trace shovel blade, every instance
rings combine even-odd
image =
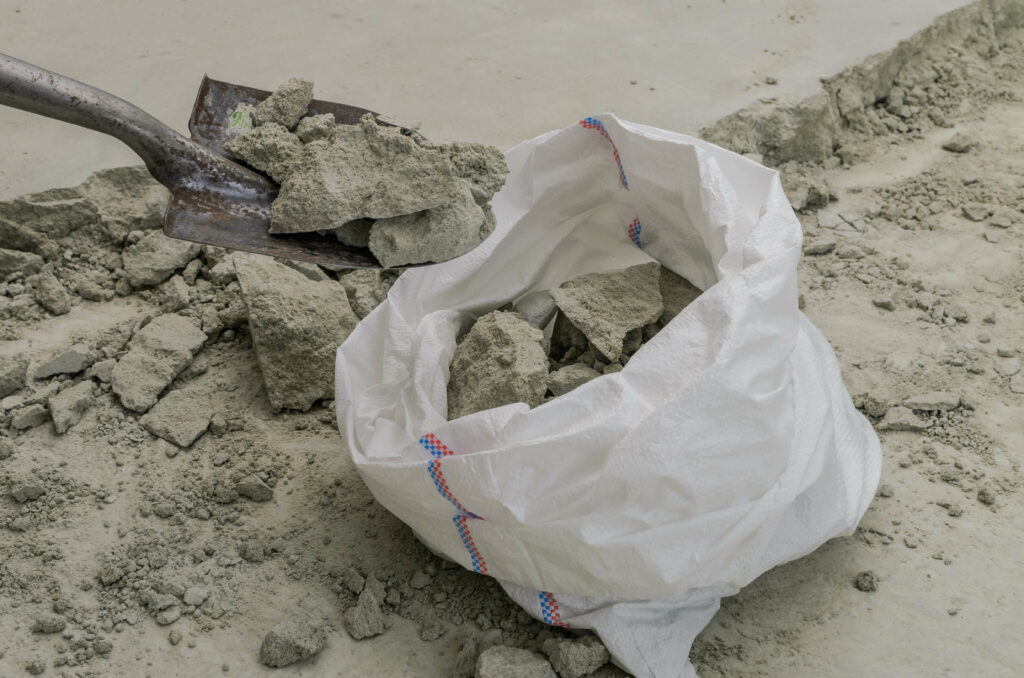
[[[243,199],[217,186],[198,186],[192,183],[172,190],[172,197],[165,215],[164,233],[171,237],[238,250],[314,263],[337,268],[380,268],[380,264],[369,249],[344,245],[333,236],[310,233],[273,235],[269,233],[270,205],[275,195],[259,191],[249,191],[260,195]],[[192,140],[215,154],[234,162],[223,149],[224,143],[248,128],[248,117],[235,114],[240,104],[256,105],[271,94],[267,91],[218,81],[203,77],[189,123]],[[369,110],[315,99],[308,108],[311,114],[332,113],[340,124],[353,124]]]

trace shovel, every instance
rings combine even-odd
[[[239,104],[258,104],[271,92],[203,78],[189,122],[190,140],[135,106],[104,91],[0,53],[0,104],[57,119],[111,135],[125,143],[141,157],[153,177],[172,192],[165,216],[164,233],[170,237],[339,268],[381,268],[369,249],[344,245],[333,236],[313,233],[278,235],[269,234],[271,204],[279,187],[264,175],[229,159],[222,144],[239,133],[231,128],[239,122],[236,111]],[[315,99],[308,108],[311,114],[332,113],[339,124],[354,124],[369,110]]]

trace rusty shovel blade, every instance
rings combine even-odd
[[[271,203],[276,196],[276,188],[238,193],[194,182],[170,188],[173,194],[165,218],[164,233],[170,237],[278,257],[293,259],[339,268],[380,268],[380,264],[368,248],[345,246],[332,235],[309,234],[269,234]],[[189,123],[191,140],[211,152],[232,161],[222,145],[248,127],[250,121],[237,111],[240,104],[256,105],[270,95],[269,91],[218,81],[205,76],[200,86]],[[339,124],[355,124],[365,113],[373,113],[365,109],[327,101],[312,100],[308,114],[332,113]]]

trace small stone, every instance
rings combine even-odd
[[[46,671],[47,665],[45,661],[37,659],[26,664],[25,669],[30,675],[41,675]]]
[[[1010,379],[1009,384],[1010,391],[1017,394],[1024,394],[1024,374],[1017,374]]]
[[[430,585],[432,578],[429,574],[418,569],[412,576],[409,581],[409,586],[414,589],[419,590],[423,589]]]
[[[188,447],[205,432],[209,424],[210,416],[208,404],[188,392],[188,389],[180,388],[166,395],[138,421],[148,432],[183,448]]]
[[[188,306],[190,299],[190,294],[189,287],[182,276],[178,275],[174,275],[157,288],[158,294],[157,296],[160,310],[165,313],[176,312]]]
[[[224,415],[220,413],[217,413],[211,416],[209,426],[209,430],[213,435],[220,436],[227,432],[227,421]]]
[[[66,626],[66,621],[62,616],[54,614],[47,614],[34,619],[31,626],[31,632],[36,633],[47,634],[58,633],[64,630]]]
[[[879,297],[875,297],[872,301],[873,305],[881,309],[888,311],[895,311],[895,302],[891,296],[881,296]]]
[[[359,640],[380,635],[385,629],[382,606],[383,596],[383,585],[371,578],[360,594],[356,604],[346,609],[343,615],[343,620],[346,630],[353,639]]]
[[[963,514],[963,510],[960,505],[955,503],[950,503],[947,509],[947,515],[951,517],[959,517]]]
[[[1016,351],[1013,347],[1001,346],[997,348],[997,355],[1002,358],[1010,358],[1016,356]]]
[[[48,416],[48,411],[43,405],[36,403],[20,408],[12,413],[11,422],[11,427],[16,430],[25,430],[38,426],[47,420]]]
[[[326,646],[326,637],[323,628],[304,619],[291,619],[279,623],[264,636],[259,649],[258,659],[263,665],[274,668],[284,667],[315,656]]]
[[[178,620],[181,616],[181,610],[179,605],[174,604],[159,611],[155,616],[156,622],[160,625],[169,625]]]
[[[954,153],[961,154],[968,152],[977,145],[977,140],[973,137],[964,133],[957,133],[950,139],[941,145],[943,149]]]
[[[978,222],[982,221],[988,217],[990,213],[989,209],[986,205],[979,203],[972,202],[965,204],[962,208],[962,212],[964,216],[973,221]]]
[[[116,359],[111,358],[94,363],[86,374],[89,377],[95,378],[102,383],[108,383],[111,381],[113,369],[117,363]]]
[[[183,601],[185,604],[197,607],[202,605],[206,601],[209,596],[209,592],[204,588],[196,586],[191,586],[183,593]]]
[[[113,644],[109,640],[103,639],[93,642],[93,650],[99,655],[107,655],[113,650]]]
[[[95,401],[93,393],[93,384],[91,380],[86,379],[50,398],[48,402],[56,433],[63,434],[72,426],[79,422],[87,409],[91,407]]]
[[[85,344],[76,344],[68,349],[57,354],[45,362],[36,369],[34,379],[42,379],[60,374],[77,374],[93,363],[94,356]]]
[[[500,645],[482,651],[477,659],[476,678],[557,678],[557,675],[549,662],[543,657],[528,650]]]
[[[999,232],[990,229],[986,229],[983,234],[985,239],[990,243],[995,244],[999,243],[1001,239]]]
[[[990,506],[996,504],[996,493],[990,486],[984,486],[978,489],[977,500],[983,504]]]
[[[33,277],[34,283],[33,297],[38,304],[54,315],[62,315],[68,313],[71,309],[71,297],[61,283],[52,273],[45,272]]]
[[[182,636],[181,632],[176,629],[172,629],[168,634],[168,640],[171,645],[174,646],[178,645],[182,641]]]
[[[0,355],[0,398],[5,397],[23,388],[26,382],[26,375],[29,362],[27,358],[19,355]]]
[[[904,400],[903,406],[912,410],[925,411],[945,411],[955,409],[960,406],[961,398],[959,394],[937,391],[915,396]]]
[[[804,245],[803,251],[805,255],[812,256],[819,256],[827,254],[836,249],[837,245],[837,241],[832,238],[821,238]]]
[[[268,486],[256,475],[248,475],[240,480],[236,485],[235,489],[238,494],[255,502],[265,502],[270,501],[273,497],[273,490]]]
[[[1001,376],[1006,377],[1012,377],[1020,372],[1021,367],[1019,358],[1014,357],[1012,358],[1002,358],[996,361],[994,367],[995,372]]]
[[[21,503],[35,501],[45,493],[45,489],[42,484],[33,479],[27,479],[23,480],[18,480],[13,482],[10,489],[10,495],[16,502]]]
[[[547,656],[553,668],[561,678],[581,678],[593,672],[609,661],[610,655],[608,651],[598,639],[593,637],[585,637],[580,639],[559,638],[546,640],[543,644],[542,650]]]
[[[884,498],[891,498],[894,494],[894,489],[891,485],[887,484],[881,484],[878,489],[877,496]]]
[[[878,576],[871,570],[859,573],[855,578],[854,585],[858,590],[865,592],[873,592],[877,590],[879,581]]]
[[[900,431],[921,432],[927,429],[930,425],[929,421],[920,417],[910,409],[905,407],[898,406],[894,407],[890,407],[877,427],[879,431]]]

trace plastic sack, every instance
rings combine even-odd
[[[852,406],[830,346],[797,308],[797,270],[803,234],[775,172],[704,141],[602,115],[520,144],[505,154],[512,173],[492,202],[498,225],[486,243],[458,259],[403,274],[384,303],[365,318],[338,351],[336,381],[338,418],[353,461],[377,500],[410,526],[429,547],[470,569],[497,578],[522,608],[548,624],[595,629],[619,665],[641,678],[696,676],[687,658],[692,641],[718,609],[719,601],[774,566],[808,553],[830,538],[852,532],[873,496],[880,474],[880,444],[869,423]],[[586,273],[620,270],[653,258],[695,284],[703,293],[635,354],[621,372],[602,376],[531,410],[522,402],[447,421],[446,385],[457,338],[478,316]]]

